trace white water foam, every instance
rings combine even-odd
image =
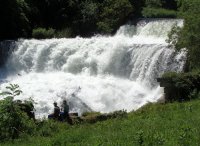
[[[15,50],[8,60],[5,67],[1,69],[1,90],[4,90],[8,83],[12,83],[19,84],[23,92],[18,98],[23,100],[32,97],[37,102],[36,106],[36,113],[37,117],[47,116],[53,109],[53,101],[61,102],[65,98],[69,101],[71,112],[77,112],[80,114],[86,111],[112,112],[112,111],[125,109],[129,111],[135,110],[149,102],[156,102],[163,97],[163,92],[156,81],[156,78],[160,77],[165,71],[182,71],[186,58],[186,52],[182,51],[177,54],[174,49],[165,42],[166,36],[174,24],[181,24],[183,20],[164,20],[148,21],[142,20],[135,26],[124,26],[119,29],[115,36],[98,36],[90,38],[58,39],[36,40],[20,40],[15,42]]]

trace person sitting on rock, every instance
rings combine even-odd
[[[60,118],[60,109],[57,104],[57,102],[52,103],[54,104],[54,113],[53,113],[49,115],[48,116],[49,119],[54,119],[59,120]]]
[[[62,120],[66,119],[69,120],[69,106],[67,102],[67,100],[63,100],[62,109],[61,116]]]

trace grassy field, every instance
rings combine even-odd
[[[156,104],[150,104],[142,108],[136,112],[129,113],[126,118],[120,118],[112,119],[92,124],[87,123],[75,125],[72,126],[65,123],[61,123],[49,122],[43,125],[38,131],[37,135],[32,136],[22,135],[23,138],[14,141],[10,141],[5,143],[0,143],[0,145],[5,146],[148,146],[158,146],[162,145],[167,146],[200,146],[200,100],[193,100],[193,101],[182,103]]]

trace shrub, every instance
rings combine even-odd
[[[10,86],[6,87],[9,91],[3,92],[0,95],[6,97],[2,100],[0,100],[0,139],[4,140],[9,139],[14,139],[19,137],[21,133],[22,134],[30,134],[34,132],[35,126],[34,122],[30,119],[26,113],[21,110],[19,105],[14,102],[14,97],[15,97],[21,94],[21,92],[23,91],[19,90],[19,86],[15,84],[10,84]]]
[[[137,145],[142,146],[144,142],[144,132],[141,130],[140,130],[136,133],[135,137],[135,141]]]
[[[157,80],[159,81],[161,86],[164,87],[166,101],[183,101],[198,98],[200,90],[200,72],[190,73],[182,73],[168,72],[170,73],[166,73],[162,76],[163,77]]]
[[[97,26],[100,32],[107,33],[111,33],[117,29],[121,24],[125,22],[125,20],[133,10],[131,3],[127,0],[105,0],[102,5],[101,13],[99,21],[97,22]]]
[[[142,15],[147,18],[176,18],[177,16],[177,15],[176,11],[172,10],[169,10],[161,8],[155,8],[145,7],[144,9],[143,7]]]
[[[183,49],[181,48],[178,49],[177,47],[177,44],[180,38],[180,33],[182,28],[180,27],[176,24],[172,27],[172,28],[170,32],[168,34],[168,40],[167,38],[166,42],[173,46],[178,50]]]
[[[97,116],[101,114],[100,112],[85,112],[81,115],[84,117],[91,116]]]
[[[188,60],[190,70],[200,68],[200,60],[199,62],[200,54],[200,48],[199,50],[200,44],[200,21],[200,1],[198,0],[189,0],[191,1],[185,0],[179,0],[178,2],[180,8],[179,9],[180,12],[179,13],[180,17],[184,18],[185,21],[183,29],[180,31],[179,35],[179,39],[176,45],[177,49],[186,48],[188,49]]]
[[[28,12],[30,11],[30,8],[26,0],[7,0],[5,1],[1,1],[0,10],[0,18],[2,23],[0,25],[0,39],[14,39],[20,37],[27,37],[30,31],[30,20],[28,16]]]
[[[43,119],[42,121],[38,121],[37,126],[37,133],[35,133],[39,136],[45,137],[54,136],[52,135],[56,133],[59,132],[59,127],[60,129],[59,125],[60,123],[58,121],[50,120]]]
[[[33,29],[32,36],[34,38],[38,39],[42,39],[51,38],[55,36],[55,30],[51,28],[47,29],[43,28],[35,28],[37,29]]]
[[[71,37],[73,33],[72,29],[68,28],[65,28],[65,29],[58,31],[55,33],[55,37],[58,38],[67,38]]]
[[[127,116],[127,112],[124,110],[118,110],[120,111],[111,112],[113,113],[103,114],[98,113],[100,112],[83,113],[83,117],[80,119],[83,120],[85,122],[92,123],[99,122],[97,121],[102,121],[110,119],[119,118],[126,118]]]
[[[145,5],[148,7],[152,7],[157,8],[162,7],[162,3],[161,0],[145,0]]]

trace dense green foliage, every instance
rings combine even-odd
[[[23,146],[32,146],[39,145],[43,146],[52,145],[62,146],[67,145],[72,146],[83,145],[94,146],[98,145],[109,146],[123,145],[130,146],[139,146],[143,145],[145,146],[149,145],[156,146],[190,146],[200,145],[199,137],[200,133],[200,119],[199,115],[200,111],[200,100],[192,100],[194,101],[183,103],[176,103],[161,105],[163,104],[151,104],[146,106],[142,108],[136,112],[129,113],[127,117],[123,118],[111,119],[106,121],[100,122],[93,124],[83,124],[70,126],[65,123],[49,122],[44,122],[42,125],[41,123],[37,135],[23,137],[12,142],[1,143],[2,146],[14,146],[18,145]]]
[[[55,35],[55,30],[50,28],[51,29],[46,30],[48,29],[42,28],[36,28],[38,29],[33,29],[32,36],[33,38],[42,39],[49,38],[53,38]]]
[[[27,16],[30,12],[30,9],[26,2],[23,0],[3,0],[5,1],[1,1],[0,8],[0,18],[1,22],[0,27],[0,39],[7,39],[19,37],[23,37],[28,36],[29,32],[30,34],[30,29],[29,20]]]
[[[104,121],[110,119],[120,118],[124,118],[127,117],[127,112],[123,110],[119,110],[121,111],[117,111],[106,114],[102,114],[98,112],[94,112],[84,113],[83,114],[80,119],[78,119],[74,122],[83,123],[95,123],[100,121]]]
[[[173,10],[169,10],[161,8],[149,8],[147,7],[143,9],[142,13],[144,17],[149,18],[176,18],[177,16],[177,12]]]
[[[23,91],[19,90],[19,86],[14,84],[15,85],[11,84],[10,86],[6,87],[9,91],[4,92],[0,94],[1,96],[5,96],[6,97],[2,100],[0,100],[0,138],[1,140],[14,139],[19,137],[19,135],[25,134],[29,134],[33,133],[34,129],[35,129],[35,125],[33,121],[34,120],[29,119],[28,115],[20,109],[20,107],[15,101],[14,103],[14,98],[19,95]]]
[[[142,11],[142,15],[145,17],[150,18],[176,18],[177,12],[176,13],[177,7],[176,1],[172,0],[167,0],[169,1],[163,0],[145,0],[145,6]]]
[[[165,87],[165,95],[166,101],[170,102],[175,101],[184,101],[193,99],[198,97],[199,94],[200,96],[200,72],[182,73],[168,72],[163,75],[162,78],[158,79],[162,87]]]
[[[179,1],[180,7],[180,16],[185,19],[185,22],[184,27],[179,33],[178,43],[176,44],[176,48],[180,49],[181,48],[187,48],[188,50],[188,60],[190,70],[194,70],[195,69],[200,68],[200,60],[199,62],[200,56],[200,15],[200,1],[198,0],[191,0],[189,1],[185,0],[181,0]]]
[[[100,20],[97,24],[100,31],[106,33],[111,33],[119,27],[119,23],[120,24],[124,23],[127,17],[132,11],[132,7],[129,1],[127,0],[119,0],[121,1],[115,0],[105,0],[102,5],[102,9],[100,15]]]
[[[50,37],[73,37],[77,35],[85,36],[89,36],[98,33],[107,34],[111,34],[115,32],[120,26],[128,20],[133,18],[146,17],[174,17],[176,16],[177,4],[176,0],[99,0],[101,1],[93,0],[51,0],[3,0],[0,6],[0,17],[1,21],[0,28],[0,39],[12,39],[22,37],[36,37],[31,35],[36,32],[31,32],[36,29],[41,28],[48,30],[50,28],[54,29],[56,34]],[[46,33],[47,32],[39,31],[42,33]]]

